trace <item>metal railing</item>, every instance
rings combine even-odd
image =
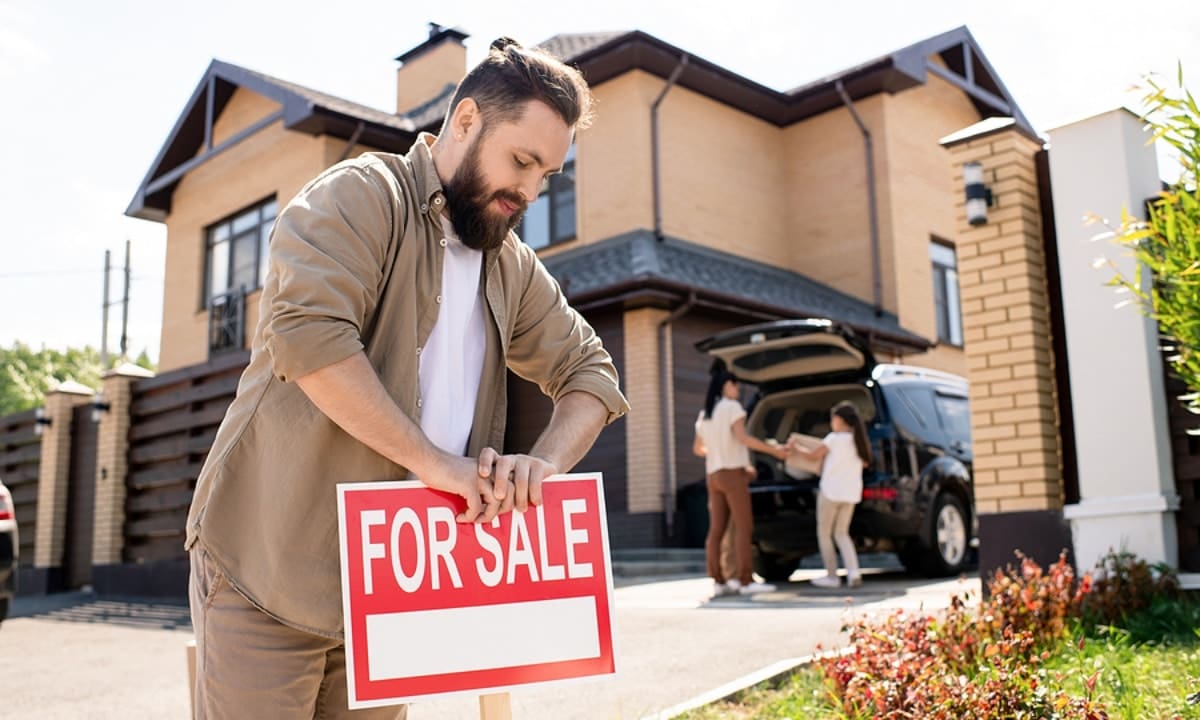
[[[224,353],[243,349],[245,345],[246,310],[245,305],[246,290],[243,286],[225,293],[213,296],[209,302],[208,345],[208,354],[210,358]]]

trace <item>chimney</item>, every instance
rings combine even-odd
[[[429,36],[425,41],[396,58],[401,64],[397,72],[397,114],[403,114],[433,99],[449,85],[457,85],[466,73],[466,49],[463,42],[469,35],[457,29],[444,27],[436,23],[429,22]]]

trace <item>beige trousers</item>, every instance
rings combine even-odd
[[[230,584],[199,543],[190,552],[189,600],[196,639],[196,665],[194,715],[197,720],[236,718],[303,720],[338,718],[370,720],[403,720],[408,713],[405,705],[349,711],[344,646],[339,641],[302,632],[281,623],[254,607]]]
[[[849,529],[856,504],[848,502],[836,502],[825,497],[822,493],[818,492],[817,509],[818,544],[823,564],[828,575],[836,577],[838,568],[837,555],[834,549],[835,542],[850,577],[857,577],[860,571],[854,543],[849,534]]]

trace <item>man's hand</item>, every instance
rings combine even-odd
[[[489,446],[480,453],[477,469],[482,496],[485,484],[493,499],[485,509],[485,519],[489,521],[498,512],[506,512],[514,508],[523,512],[531,505],[536,506],[542,504],[542,482],[546,478],[559,473],[559,469],[552,463],[536,456],[519,454],[502,455]]]

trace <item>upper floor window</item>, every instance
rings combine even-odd
[[[575,163],[575,146],[571,145],[561,172],[551,176],[543,186],[542,191],[536,201],[529,206],[517,231],[522,240],[531,247],[537,249],[576,238]]]
[[[956,255],[955,249],[951,246],[934,240],[930,245],[938,341],[957,346],[963,346],[962,321]]]
[[[270,198],[209,227],[206,232],[206,249],[205,278],[201,300],[201,307],[208,307],[211,299],[239,289],[248,292],[263,286],[267,270],[267,255],[269,236],[277,211],[277,201]]]

